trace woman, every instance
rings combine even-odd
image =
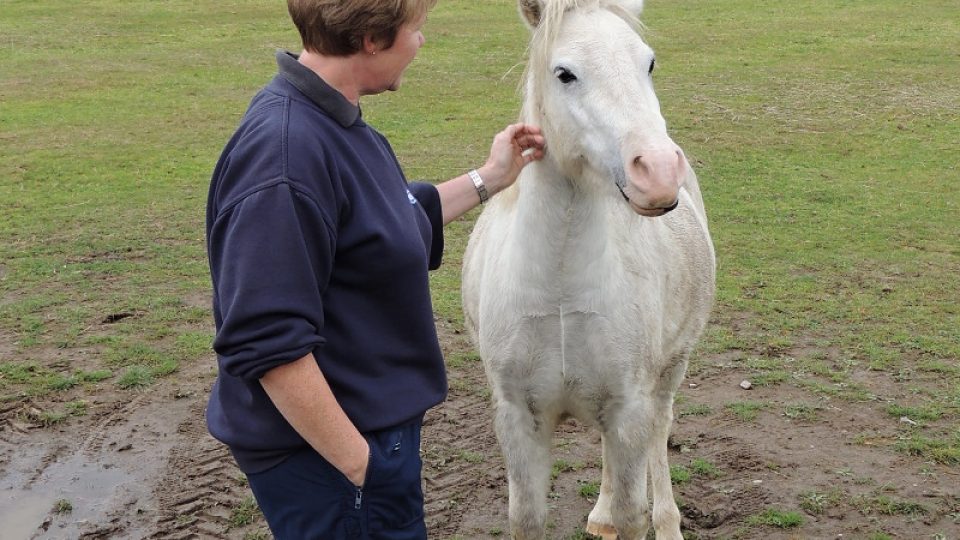
[[[213,174],[207,209],[207,241],[213,287],[219,374],[206,412],[210,433],[230,446],[276,538],[346,538],[409,539],[425,537],[419,441],[423,413],[446,398],[446,377],[430,304],[427,271],[438,267],[443,246],[442,227],[514,182],[524,165],[543,156],[544,142],[537,127],[513,124],[495,136],[487,162],[478,169],[438,185],[407,182],[386,139],[362,120],[360,97],[400,88],[403,73],[425,41],[421,29],[435,0],[288,0],[289,12],[303,40],[302,54],[277,53],[278,74],[253,100],[238,129],[225,148]]]

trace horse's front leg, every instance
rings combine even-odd
[[[511,536],[514,540],[540,540],[545,538],[546,530],[547,502],[551,466],[549,453],[552,427],[545,425],[528,406],[500,400],[496,405],[495,428],[501,447],[508,475],[509,491],[509,517]]]
[[[602,461],[602,471],[600,488],[597,502],[589,514],[587,523],[586,532],[594,536],[600,537],[604,540],[617,540],[617,531],[613,524],[613,520],[610,508],[612,497],[612,482],[610,478],[610,471],[609,460],[606,455],[607,447],[601,435],[601,446],[603,454]]]
[[[673,404],[675,393],[684,375],[686,367],[686,356],[681,356],[664,371],[659,380],[653,397],[652,434],[650,441],[650,471],[653,495],[653,522],[657,540],[683,540],[680,527],[681,523],[681,515],[673,496],[668,458],[668,439],[673,420]]]
[[[680,530],[681,515],[673,497],[668,456],[668,439],[672,417],[672,397],[657,405],[658,417],[655,421],[651,442],[650,462],[649,462],[653,496],[653,523],[656,533],[657,540],[683,540]]]
[[[650,526],[650,510],[646,492],[648,448],[651,424],[649,407],[637,402],[624,410],[615,424],[607,427],[603,434],[603,467],[601,491],[597,504],[588,518],[588,532],[604,538],[617,538],[621,540],[643,540]]]

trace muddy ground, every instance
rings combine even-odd
[[[960,469],[894,451],[891,446],[905,426],[872,403],[820,398],[814,408],[790,408],[791,404],[811,402],[811,396],[790,385],[768,385],[745,390],[738,386],[745,376],[736,361],[740,351],[700,359],[700,365],[683,384],[671,445],[671,464],[694,472],[674,489],[682,508],[685,538],[711,539],[863,538],[960,539]],[[208,364],[185,367],[144,391],[119,391],[106,383],[88,396],[64,395],[62,400],[88,399],[87,413],[54,426],[43,426],[38,412],[53,404],[29,400],[4,403],[0,412],[0,539],[194,538],[269,539],[263,520],[251,506],[249,491],[226,449],[208,436],[203,421],[203,407],[213,376],[213,358]],[[450,368],[450,399],[427,415],[424,431],[425,491],[430,538],[506,538],[507,505],[504,469],[490,423],[490,409],[481,364],[468,360]],[[554,440],[555,477],[550,496],[550,538],[585,538],[582,529],[595,497],[591,489],[599,479],[599,436],[571,421],[561,426]],[[798,512],[804,524],[785,528],[748,519],[770,509]],[[898,396],[897,384],[883,374],[864,371],[859,382],[886,396]],[[725,404],[744,400],[769,403],[751,422],[726,411]],[[438,322],[448,357],[467,348],[465,338]],[[715,469],[697,468],[696,463],[713,465]],[[51,355],[76,354],[52,350]],[[80,359],[56,358],[65,363]]]

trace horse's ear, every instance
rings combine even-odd
[[[518,0],[519,8],[521,14],[524,19],[531,28],[536,28],[540,23],[543,10],[543,0]]]
[[[619,6],[634,16],[639,17],[643,9],[644,1],[642,0],[606,0],[605,4]]]

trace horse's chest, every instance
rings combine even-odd
[[[508,259],[510,268],[500,273],[503,278],[500,283],[509,296],[503,302],[509,304],[508,309],[520,316],[531,316],[565,312],[601,313],[608,316],[636,302],[637,291],[643,291],[643,281],[650,278],[641,273],[633,272],[616,253],[609,249],[598,249],[600,242],[586,249],[578,250],[569,245],[546,252],[522,246],[514,246],[516,253]]]
[[[561,310],[551,314],[526,317],[518,321],[507,341],[502,343],[501,354],[485,355],[493,372],[503,385],[512,388],[511,394],[523,395],[525,401],[534,400],[544,408],[561,408],[573,413],[579,403],[595,403],[622,394],[622,389],[631,386],[627,381],[635,379],[644,366],[637,362],[646,355],[635,347],[637,343],[650,343],[649,339],[637,340],[635,335],[626,340],[619,339],[621,331],[609,318],[596,312],[566,311]]]
[[[566,415],[571,415],[588,424],[602,426],[617,415],[622,408],[636,398],[641,381],[650,367],[643,359],[650,356],[626,350],[609,318],[597,313],[565,312],[527,317],[515,323],[511,336],[499,344],[497,350],[482,354],[496,392],[496,399],[524,407],[537,422],[554,423]]]

